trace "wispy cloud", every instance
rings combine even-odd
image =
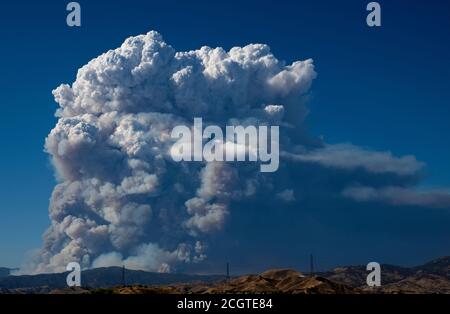
[[[370,201],[386,202],[393,205],[406,206],[417,206],[437,208],[450,208],[450,191],[446,190],[423,190],[391,186],[380,188],[376,188],[364,186],[353,186],[345,189],[342,193],[345,196],[361,202]]]

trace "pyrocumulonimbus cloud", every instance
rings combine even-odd
[[[252,197],[260,189],[272,189],[276,200],[281,203],[301,203],[301,198],[296,198],[296,186],[277,187],[278,177],[286,176],[286,169],[300,163],[313,163],[325,169],[335,168],[347,171],[359,169],[373,175],[390,174],[399,177],[416,177],[424,166],[412,156],[397,158],[388,153],[373,152],[348,144],[329,145],[305,133],[303,123],[308,111],[306,105],[309,89],[316,74],[312,59],[287,64],[274,56],[267,45],[255,44],[229,49],[204,47],[191,51],[177,51],[165,42],[159,33],[153,31],[143,35],[128,38],[119,48],[106,52],[79,69],[75,82],[61,85],[52,92],[59,107],[56,113],[58,122],[46,139],[45,148],[52,160],[58,182],[52,194],[50,205],[51,225],[44,235],[44,245],[25,271],[32,272],[64,271],[69,262],[77,261],[85,268],[126,264],[128,268],[169,272],[182,263],[201,263],[207,256],[210,235],[220,231],[229,219],[233,219],[233,202]],[[252,163],[214,162],[173,162],[169,151],[175,140],[169,136],[176,125],[192,125],[194,117],[202,117],[204,123],[218,125],[280,125],[280,171],[269,175],[259,172],[259,166]],[[359,198],[355,194],[358,182],[349,182],[340,195],[362,201],[383,198],[372,189],[369,197]],[[389,189],[389,201],[395,198],[395,189]],[[431,193],[425,200],[433,205]],[[440,199],[447,197],[441,193]]]

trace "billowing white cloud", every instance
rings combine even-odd
[[[177,51],[163,40],[160,34],[153,31],[146,34],[128,38],[119,48],[106,52],[79,69],[76,79],[71,85],[65,83],[52,91],[59,107],[56,113],[58,122],[46,139],[45,148],[52,160],[58,181],[51,196],[50,211],[51,225],[44,235],[43,247],[23,272],[64,271],[68,262],[79,261],[83,268],[125,265],[129,268],[167,272],[184,263],[198,263],[207,258],[208,235],[220,231],[233,214],[232,204],[244,198],[251,199],[263,188],[273,194],[278,202],[298,202],[296,189],[305,183],[302,177],[287,178],[298,162],[317,164],[325,169],[336,168],[346,171],[361,168],[370,175],[391,173],[401,177],[415,176],[424,166],[412,156],[394,157],[391,153],[369,151],[349,144],[327,145],[306,134],[302,124],[308,111],[305,105],[307,93],[316,75],[312,59],[286,64],[275,57],[267,45],[255,44],[229,49],[204,47],[191,51]],[[173,162],[170,152],[174,141],[169,134],[176,125],[192,126],[194,117],[201,117],[206,125],[280,125],[280,171],[268,175],[262,174],[255,163],[217,162]]]
[[[175,125],[192,125],[194,117],[201,117],[205,123],[214,123],[222,126],[230,121],[247,123],[268,124],[281,120],[284,113],[296,112],[296,121],[301,122],[306,112],[302,99],[316,75],[312,60],[300,61],[287,65],[274,56],[267,45],[255,44],[229,49],[204,47],[191,51],[177,51],[165,42],[159,33],[153,31],[146,34],[128,38],[118,49],[111,50],[92,60],[78,71],[75,83],[61,85],[52,92],[59,107],[55,115],[60,119],[46,139],[45,148],[53,162],[59,182],[52,195],[50,207],[51,226],[44,236],[44,245],[30,270],[36,272],[64,270],[69,261],[81,261],[83,268],[125,264],[131,268],[166,271],[181,262],[198,262],[206,258],[205,246],[199,239],[206,234],[221,230],[230,212],[230,201],[254,194],[257,169],[248,178],[240,179],[236,166],[224,162],[200,163],[176,163],[171,159],[170,150],[174,142],[170,135]]]

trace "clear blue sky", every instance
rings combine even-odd
[[[40,246],[42,233],[48,226],[48,200],[55,182],[48,157],[43,151],[44,139],[56,122],[53,115],[56,108],[51,91],[60,84],[73,82],[78,68],[105,51],[119,46],[126,37],[157,29],[176,50],[195,49],[203,45],[229,47],[259,42],[268,44],[276,56],[289,62],[314,58],[318,77],[312,86],[311,113],[307,121],[312,133],[323,135],[328,143],[349,142],[379,150],[390,150],[397,155],[410,154],[427,163],[429,175],[424,183],[429,187],[450,186],[450,40],[450,3],[446,1],[382,1],[382,27],[374,29],[365,24],[367,1],[177,1],[79,1],[82,8],[82,28],[70,28],[65,25],[67,1],[7,1],[0,5],[1,70],[0,159],[0,266],[18,266],[26,251]],[[445,242],[427,249],[423,243],[416,259],[407,259],[390,252],[386,260],[400,264],[411,264],[444,252]],[[433,239],[433,224],[440,222],[436,218],[450,220],[448,212],[427,220],[425,238]]]

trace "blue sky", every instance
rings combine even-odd
[[[313,84],[307,124],[312,134],[323,135],[328,143],[348,142],[378,150],[390,150],[396,155],[412,154],[427,164],[427,177],[423,185],[430,187],[450,187],[450,146],[447,138],[450,133],[450,8],[448,2],[442,1],[382,1],[382,28],[369,28],[365,23],[367,1],[240,1],[223,3],[208,1],[163,1],[123,1],[79,1],[82,8],[82,28],[70,28],[65,25],[67,1],[39,1],[2,4],[0,14],[1,55],[0,63],[1,111],[0,117],[2,152],[0,156],[0,193],[2,201],[0,208],[0,266],[18,266],[27,250],[41,246],[41,233],[49,226],[48,201],[55,182],[48,156],[43,152],[44,139],[57,121],[53,115],[56,108],[51,91],[60,84],[73,82],[78,68],[100,54],[121,44],[125,38],[152,30],[160,32],[168,42],[178,50],[196,49],[203,45],[229,48],[258,42],[268,44],[276,56],[289,62],[313,57],[318,76]],[[391,215],[395,227],[400,235],[383,234],[384,242],[406,243],[409,236],[417,241],[405,246],[409,254],[391,248],[379,249],[383,261],[409,265],[448,253],[448,243],[443,240],[448,234],[449,211],[410,211],[401,209]],[[334,251],[327,243],[327,237],[318,237],[315,248],[305,247],[305,252],[328,248],[326,259],[320,266],[327,267],[343,262],[363,262],[366,253],[358,252],[356,244],[343,251]],[[332,236],[344,241],[353,235],[371,239],[350,220],[339,225]],[[311,224],[324,223],[337,217],[320,212]],[[363,221],[370,218],[365,208],[361,208],[355,219]],[[409,224],[424,227],[414,234]]]

